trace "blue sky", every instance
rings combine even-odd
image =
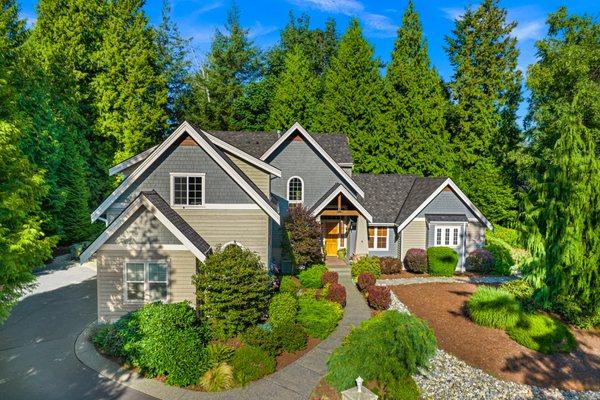
[[[248,1],[238,0],[242,24],[250,30],[250,35],[257,45],[265,49],[276,43],[279,37],[279,32],[287,23],[290,9],[297,15],[304,13],[310,14],[312,27],[323,27],[327,18],[335,18],[339,33],[344,31],[351,17],[358,17],[364,29],[365,35],[374,47],[377,55],[383,62],[388,63],[398,26],[401,22],[402,14],[408,0],[393,1],[373,0],[256,0]],[[519,40],[520,57],[518,66],[525,71],[528,64],[535,62],[535,42],[546,34],[545,21],[547,14],[567,3],[570,13],[586,13],[597,17],[600,13],[600,7],[596,0],[572,0],[568,2],[552,0],[525,1],[505,0],[500,4],[508,10],[509,19],[518,22],[515,34]],[[194,61],[200,61],[208,49],[215,30],[223,26],[231,0],[172,0],[173,16],[184,36],[192,39]],[[459,16],[467,4],[477,5],[477,1],[415,0],[416,9],[420,14],[432,61],[445,80],[449,80],[453,72],[443,49],[445,35],[449,34],[453,26],[453,19]],[[160,19],[162,0],[147,0],[145,8],[153,23],[157,23]],[[21,0],[20,5],[23,16],[31,23],[35,22],[36,0]]]

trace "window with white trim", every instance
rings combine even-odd
[[[303,180],[299,177],[295,176],[288,179],[288,203],[303,203]]]
[[[167,263],[163,261],[133,261],[125,263],[125,300],[130,302],[161,301],[166,301],[168,297],[168,270]]]
[[[176,206],[200,206],[204,204],[205,174],[171,173],[171,205]]]
[[[437,226],[435,232],[435,246],[458,246],[460,241],[460,227],[453,226],[447,227],[443,227]]]
[[[370,226],[368,229],[368,246],[370,250],[388,250],[388,227],[380,227]]]

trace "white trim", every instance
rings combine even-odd
[[[287,191],[287,196],[286,198],[289,204],[303,204],[304,202],[304,197],[305,187],[304,180],[299,176],[291,176],[287,181],[287,188],[286,193]],[[296,178],[300,180],[302,188],[301,193],[301,200],[290,200],[290,190],[289,192],[290,181],[295,178]]]
[[[360,187],[354,182],[348,174],[344,172],[341,168],[307,131],[297,122],[296,122],[261,156],[261,160],[265,161],[272,153],[284,143],[286,139],[296,131],[300,132],[304,137],[325,159],[347,182],[360,196],[364,198],[364,193]]]
[[[489,229],[493,229],[493,227],[489,221],[485,217],[477,208],[458,187],[449,177],[408,217],[398,226],[398,231],[404,229],[413,219],[417,215],[443,190],[446,186],[450,186],[464,203],[470,208]]]
[[[232,245],[240,247],[240,248],[245,250],[247,248],[236,240],[234,240],[226,243],[221,246],[221,249],[224,249],[229,246]]]
[[[383,226],[390,227],[394,227],[397,225],[394,223],[384,223],[372,222],[374,223],[369,223],[370,226]]]
[[[330,195],[319,204],[312,207],[316,207],[312,213],[313,216],[317,216],[324,208],[326,206],[340,193],[344,195],[361,213],[365,217],[370,224],[373,219],[371,215],[345,187],[340,185],[337,190],[333,191]]]
[[[281,170],[255,157],[224,141],[214,136],[207,132],[205,132],[206,136],[217,146],[223,150],[229,152],[233,154],[239,158],[252,164],[258,168],[275,176],[282,177]]]
[[[182,244],[188,248],[200,261],[204,261],[207,257],[180,231],[157,209],[142,194],[131,203],[129,207],[120,214],[84,251],[80,256],[80,262],[83,263],[89,259],[130,217],[143,205],[156,216],[158,220],[174,234],[176,238],[180,240]]]
[[[169,203],[172,208],[201,208],[205,205],[206,181],[206,177],[205,173],[188,173],[172,172],[169,173],[170,191],[170,199]],[[202,178],[202,183],[201,185],[202,189],[201,196],[201,204],[197,205],[183,204],[174,204],[174,177],[184,177],[188,178],[186,182],[186,200],[189,204],[189,177],[198,177]]]
[[[113,250],[117,251],[122,250],[144,251],[148,250],[179,251],[189,251],[187,247],[183,245],[177,244],[163,244],[165,245],[157,244],[104,244],[102,247],[103,250]]]
[[[128,259],[126,258],[123,263],[123,304],[144,304],[156,301],[161,301],[167,304],[170,300],[170,259],[166,258],[156,259]],[[129,300],[127,293],[128,284],[127,277],[127,264],[133,264],[135,263],[140,263],[144,265],[143,269],[144,277],[144,281],[132,281],[132,283],[143,283],[144,287],[144,296],[143,300]],[[166,267],[166,282],[160,281],[150,281],[149,276],[149,263],[160,264],[164,264]],[[150,283],[166,283],[166,296],[164,300],[155,300],[151,301],[149,297],[149,290]]]
[[[257,204],[253,203],[249,204],[226,204],[212,203],[208,203],[199,208],[206,209],[210,209],[233,210],[258,210],[261,208]]]
[[[450,225],[446,224],[439,224],[441,225],[435,224],[433,225],[434,233],[434,247],[447,247],[456,248],[461,246],[461,243],[453,244],[453,234],[455,229],[458,229],[458,236],[460,239],[463,229],[463,224],[459,225],[455,224]],[[441,240],[442,238],[442,243],[437,243],[437,234],[438,228],[442,233]],[[445,243],[445,232],[449,230],[448,243]]]
[[[337,164],[341,167],[353,167],[354,163],[339,163]]]
[[[91,215],[92,223],[107,210],[111,204],[131,186],[158,157],[165,151],[184,133],[188,133],[212,159],[216,161],[227,174],[231,176],[234,180],[275,222],[280,225],[280,216],[271,206],[268,201],[262,198],[237,172],[234,168],[229,165],[189,123],[185,121],[165,140],[156,148],[154,152],[142,162],[140,166],[121,183],[103,202]]]
[[[384,229],[386,233],[386,244],[385,248],[374,247],[372,248],[368,246],[368,250],[373,251],[389,251],[390,234],[389,230],[390,231],[389,227],[381,226],[376,226],[369,224],[367,227],[367,239],[370,239],[369,238],[369,233],[368,231],[370,227],[371,227],[375,228],[374,245],[377,246],[377,239],[379,238],[379,234],[378,233],[380,229]],[[367,246],[368,244],[368,240],[367,241]]]
[[[109,176],[112,176],[124,170],[125,169],[142,161],[146,158],[156,149],[157,145],[156,145],[118,164],[114,166],[109,169]]]

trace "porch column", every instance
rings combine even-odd
[[[360,214],[357,218],[356,241],[355,255],[359,256],[363,256],[368,255],[368,235],[367,222],[365,218]]]

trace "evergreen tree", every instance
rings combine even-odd
[[[389,107],[386,111],[396,127],[394,136],[390,138],[390,145],[397,149],[395,160],[397,164],[397,172],[427,175],[439,175],[448,174],[452,162],[448,136],[445,127],[445,114],[449,105],[438,72],[431,68],[426,42],[423,37],[421,23],[412,1],[410,1],[403,16],[402,25],[398,32],[385,80]]]
[[[318,84],[318,80],[311,71],[309,62],[298,45],[295,49],[287,53],[285,59],[285,67],[278,79],[271,107],[269,120],[268,124],[269,128],[282,131],[287,129],[296,122],[300,122],[306,129],[312,129],[314,113],[318,103],[317,94]]]
[[[32,286],[36,278],[32,273],[33,268],[38,267],[51,256],[51,251],[57,240],[45,236],[41,229],[40,212],[40,200],[44,194],[45,188],[42,174],[36,171],[19,148],[20,132],[12,125],[0,120],[0,323],[6,319],[11,309],[26,289]]]
[[[395,169],[391,147],[386,145],[385,122],[381,110],[383,102],[383,83],[379,72],[380,62],[374,58],[374,50],[362,35],[362,31],[357,20],[353,18],[348,29],[342,37],[336,55],[332,58],[324,79],[324,91],[320,109],[314,128],[326,132],[342,132],[348,135],[356,170],[360,172],[374,172],[378,173],[393,172]]]
[[[18,18],[18,9],[16,0],[0,0],[0,104],[3,104],[0,108],[0,119],[4,119],[9,117],[14,107],[13,96],[13,87],[8,83],[14,79],[15,72],[14,63],[18,56],[19,48],[25,40],[26,34],[24,21]]]
[[[242,27],[239,20],[239,9],[234,5],[228,13],[227,20],[224,33],[217,29],[206,61],[192,79],[192,89],[190,95],[186,99],[185,114],[186,119],[197,124],[205,129],[229,129],[235,122],[234,102],[244,94],[244,87],[257,79],[260,74],[259,51],[248,38],[248,30]]]
[[[119,162],[144,150],[157,142],[166,128],[167,118],[166,110],[167,98],[167,89],[165,79],[158,66],[159,54],[155,39],[155,31],[149,27],[147,17],[142,10],[143,0],[113,0],[108,3],[107,14],[101,28],[102,40],[92,59],[100,66],[100,71],[93,79],[91,84],[95,98],[94,104],[98,115],[95,126],[98,133],[104,137],[113,138],[117,144],[117,150],[113,162]]]
[[[171,19],[171,8],[169,0],[163,0],[162,19],[157,31],[158,50],[159,52],[158,65],[164,75],[164,79],[167,85],[168,92],[167,101],[168,122],[170,127],[173,128],[181,123],[183,119],[183,100],[184,96],[189,90],[189,69],[191,65],[187,57],[187,47],[190,43],[190,39],[183,39],[176,24]]]

